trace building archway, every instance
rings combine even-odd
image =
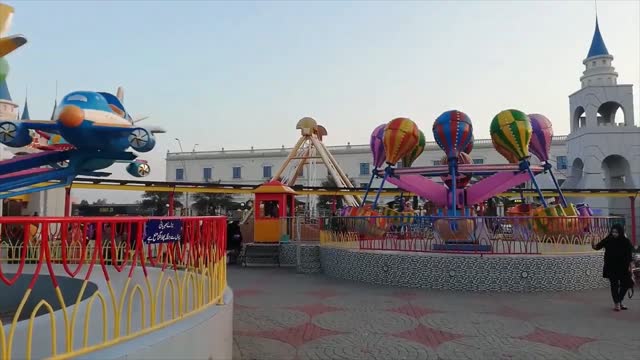
[[[613,101],[607,101],[599,106],[597,113],[597,122],[598,126],[617,126],[617,124],[625,124],[625,119],[624,110],[621,104],[617,102]]]
[[[584,107],[580,106],[578,106],[574,111],[573,117],[571,122],[572,126],[572,130],[576,130],[585,126],[586,126],[586,113]]]
[[[568,189],[578,188],[583,176],[584,170],[584,164],[581,158],[575,158],[571,166],[571,170],[569,175],[567,179],[563,185],[564,188],[570,188]]]
[[[608,188],[621,189],[634,187],[633,180],[631,174],[630,165],[627,159],[620,155],[608,155],[602,162],[602,169],[605,183]]]
[[[602,169],[606,188],[611,189],[625,189],[634,188],[634,182],[632,176],[629,161],[624,157],[620,155],[608,155],[602,162]],[[623,216],[630,224],[630,214],[631,216],[629,200],[626,198],[609,198],[608,211],[610,216]]]

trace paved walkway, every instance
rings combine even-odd
[[[303,275],[289,269],[244,268],[229,267],[229,281],[235,292],[234,345],[234,359],[251,360],[300,360],[421,359],[481,360],[523,359],[584,360],[594,359],[640,360],[640,296],[625,302],[631,310],[617,313],[611,310],[608,289],[575,293],[502,294],[462,293],[374,286],[338,280],[319,275]]]

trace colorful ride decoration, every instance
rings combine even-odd
[[[468,243],[474,243],[475,222],[473,219],[465,218],[441,218],[434,221],[434,228],[437,234],[442,238],[445,243],[459,243],[463,242]]]
[[[426,141],[424,133],[420,130],[418,130],[419,135],[418,142],[414,148],[407,154],[402,158],[402,167],[411,167],[415,160],[422,154],[424,150],[426,145]]]
[[[530,119],[524,112],[514,109],[510,109],[499,112],[493,119],[490,126],[490,132],[493,144],[497,151],[507,158],[508,162],[515,163],[519,162],[521,170],[525,170],[529,173],[530,179],[536,189],[541,202],[545,208],[548,206],[544,197],[531,170],[529,162],[529,146],[533,132]]]
[[[471,139],[467,145],[463,150],[463,152],[467,154],[471,154],[472,150],[473,150],[474,142],[474,137],[472,133],[471,138]]]
[[[383,141],[386,161],[388,165],[393,166],[397,164],[404,156],[408,154],[418,145],[420,136],[418,127],[413,121],[407,118],[397,118],[390,121],[385,128]]]
[[[465,150],[473,140],[473,129],[471,119],[463,112],[456,110],[452,110],[444,112],[435,121],[432,129],[434,138],[439,147],[443,150],[449,159],[457,159],[460,152]]]
[[[553,172],[553,167],[549,160],[553,134],[553,129],[551,121],[543,115],[539,114],[530,114],[529,117],[530,118],[533,132],[531,141],[529,146],[530,152],[538,158],[544,165],[545,171],[549,172],[555,187],[558,192],[562,205],[566,208],[568,205],[566,199],[561,191],[560,186]]]
[[[457,194],[458,158],[461,152],[469,147],[469,144],[473,142],[473,127],[470,118],[463,112],[456,110],[451,110],[443,113],[435,120],[432,129],[434,138],[439,146],[445,153],[448,160],[449,174],[451,179],[449,189],[449,194],[451,211],[451,215],[455,216],[458,207]]]
[[[500,154],[510,163],[515,164],[519,163],[519,158],[518,160],[518,156],[511,152],[500,144],[495,141],[497,140],[492,139],[492,143],[495,150]]]
[[[392,173],[392,167],[396,165],[400,160],[415,150],[420,141],[420,131],[415,123],[411,119],[399,117],[392,120],[385,126],[383,136],[383,144],[385,160],[388,165],[385,171],[384,176],[373,203],[373,209],[377,206],[381,191],[387,178]],[[367,189],[369,189],[373,180],[373,173]],[[363,200],[363,204],[366,199],[366,195]]]
[[[529,158],[529,145],[532,134],[532,128],[530,120],[526,114],[518,110],[511,109],[502,111],[495,116],[492,121],[490,127],[490,133],[493,143],[502,149],[512,154],[520,161],[525,160]]]
[[[471,177],[464,174],[459,175],[461,176],[456,177],[456,187],[461,189],[466,187],[469,183],[471,181]],[[459,164],[472,164],[472,159],[466,152],[461,152],[458,157],[457,162]],[[452,188],[452,179],[450,174],[445,176],[441,176],[441,178],[445,184],[448,188]],[[441,160],[442,165],[448,165],[449,161],[448,156],[443,156]]]
[[[508,217],[530,217],[520,226],[523,234],[536,234],[550,238],[587,231],[588,222],[578,217],[589,212],[584,206],[580,209],[564,202],[559,186],[555,185],[563,203],[548,205],[535,179],[535,175],[547,171],[551,172],[551,166],[548,161],[553,133],[552,123],[541,114],[528,115],[519,110],[511,109],[499,112],[493,119],[490,126],[491,139],[496,150],[515,166],[483,164],[474,165],[469,153],[473,151],[474,141],[472,122],[469,116],[457,110],[446,111],[434,120],[432,129],[435,140],[445,154],[439,165],[420,167],[412,166],[425,148],[424,135],[410,119],[398,118],[385,125],[378,126],[371,135],[371,149],[375,166],[380,167],[386,161],[384,176],[372,207],[358,210],[350,209],[342,215],[360,217],[358,227],[367,227],[366,233],[370,234],[382,231],[384,236],[389,236],[388,232],[405,231],[421,220],[412,212],[401,212],[391,209],[375,209],[385,180],[428,200],[437,206],[438,214],[445,216],[434,219],[433,228],[446,242],[454,242],[451,248],[441,244],[440,250],[446,250],[463,248],[484,251],[475,237],[485,224],[474,222],[471,218],[475,211],[474,205],[481,204],[492,196],[527,181],[531,181],[538,193],[542,206],[533,204],[523,204],[507,210]],[[531,154],[544,161],[544,166],[530,165]],[[441,177],[443,185],[423,177]],[[383,176],[383,170],[374,169],[372,177]],[[362,216],[376,217],[375,221],[362,221]],[[475,183],[471,184],[472,176],[481,176]],[[402,168],[393,168],[402,159]],[[465,216],[457,217],[458,212]],[[372,187],[370,181],[367,191]]]
[[[553,133],[553,129],[551,121],[543,115],[539,114],[529,114],[528,117],[529,117],[532,129],[532,136],[529,145],[529,149],[530,153],[536,156],[541,162],[548,162],[552,143]]]
[[[384,135],[387,124],[382,124],[375,128],[371,135],[370,142],[370,147],[373,157],[373,164],[375,168],[381,168],[384,164],[386,160],[384,142]]]

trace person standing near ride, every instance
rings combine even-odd
[[[611,229],[609,235],[596,244],[594,240],[591,247],[595,250],[605,249],[603,272],[603,277],[609,279],[611,287],[611,293],[614,303],[614,311],[628,310],[622,303],[626,294],[627,290],[633,286],[633,281],[631,276],[633,246],[630,241],[624,234],[624,229],[622,225],[618,224],[614,224]]]

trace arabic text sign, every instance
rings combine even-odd
[[[144,236],[144,243],[149,244],[168,243],[180,241],[182,240],[182,221],[177,219],[167,220],[160,220],[154,219],[146,221]]]

